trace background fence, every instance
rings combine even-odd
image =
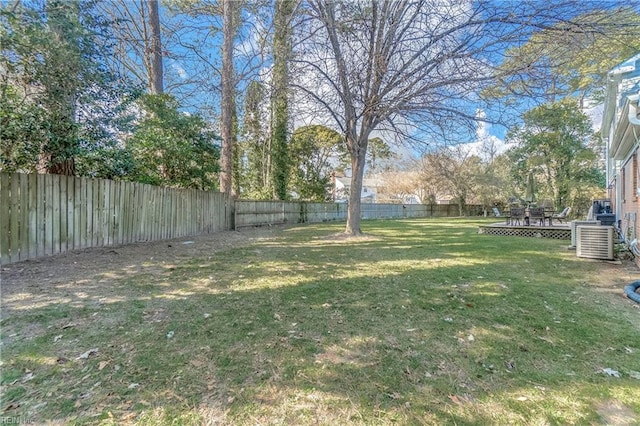
[[[347,203],[326,203],[236,200],[234,204],[235,208],[234,222],[236,228],[274,224],[347,220]],[[403,218],[450,217],[459,216],[459,205],[447,204],[417,205],[385,204],[376,204],[362,203],[361,208],[361,219]],[[482,214],[482,206],[476,205],[466,205],[464,214],[473,216]]]
[[[144,241],[152,241],[219,232],[236,228],[288,223],[343,221],[347,219],[347,205],[343,203],[326,203],[232,200],[218,192],[165,188],[137,183],[56,175],[26,174],[0,174],[0,263],[5,264],[85,248],[118,245]],[[437,217],[453,217],[459,215],[458,205],[423,205],[369,204],[363,203],[361,209],[362,219]],[[466,206],[466,215],[481,215],[481,206]]]

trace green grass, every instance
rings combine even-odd
[[[428,220],[364,221],[367,238],[332,239],[344,224],[322,224],[283,229],[276,238],[195,258],[159,274],[113,274],[115,282],[105,288],[104,302],[77,308],[65,305],[34,307],[2,321],[2,336],[17,335],[2,348],[2,406],[5,416],[21,416],[37,423],[56,421],[72,424],[331,424],[596,424],[607,421],[607,409],[640,422],[640,380],[631,376],[640,370],[640,310],[617,291],[604,291],[592,283],[593,276],[604,282],[604,264],[576,258],[563,241],[477,235],[478,220]],[[603,367],[621,372],[620,379],[602,374]],[[93,347],[99,351],[85,360],[75,358]],[[20,338],[27,330],[35,330],[31,338]],[[127,289],[115,297],[112,288]]]

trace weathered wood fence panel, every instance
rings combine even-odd
[[[309,222],[342,221],[346,220],[348,207],[346,203],[326,203],[267,201],[235,200],[235,227],[240,228],[244,227]],[[447,204],[422,205],[381,204],[362,203],[361,208],[361,219],[406,218],[443,217],[459,217],[459,206]],[[481,206],[467,205],[465,209],[465,215],[479,215],[482,211]]]
[[[346,221],[348,205],[344,203],[328,203],[232,200],[221,193],[188,189],[173,189],[135,183],[55,175],[0,174],[0,263],[5,264],[84,248],[116,245],[212,233],[231,229],[233,222],[236,228],[288,223],[292,224],[308,222]],[[424,205],[368,204],[361,205],[362,219],[440,217],[454,217],[459,215],[458,205]],[[466,206],[465,215],[478,215],[482,213],[481,206]]]
[[[225,194],[188,189],[170,189],[135,183],[55,175],[0,174],[0,263],[5,264],[85,248],[117,245],[143,241],[150,241],[217,232],[230,229],[232,216],[231,204]]]
[[[304,222],[309,222],[313,223],[331,221],[339,221],[346,220],[347,216],[347,203],[314,203],[310,202],[308,203],[300,203],[303,214],[302,218]]]

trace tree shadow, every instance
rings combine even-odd
[[[557,254],[558,242],[533,241],[528,243],[470,234],[470,230],[429,229],[410,223],[375,229],[380,239],[346,244],[312,240],[296,243],[265,241],[159,270],[158,274],[127,275],[124,270],[105,271],[100,278],[72,287],[59,286],[60,296],[35,304],[26,310],[17,310],[3,321],[3,405],[9,415],[22,415],[42,421],[98,418],[111,412],[118,418],[162,408],[201,420],[214,415],[229,423],[448,423],[482,424],[546,422],[594,422],[600,419],[592,400],[616,399],[635,384],[629,377],[614,382],[597,371],[612,361],[640,371],[637,358],[619,348],[634,348],[636,331],[608,309],[595,309],[589,300],[574,301],[576,285],[594,265]],[[287,230],[294,242],[310,230]],[[79,356],[96,346],[99,350],[85,359]],[[380,269],[366,266],[372,263],[385,265]],[[105,286],[104,275],[113,274]]]

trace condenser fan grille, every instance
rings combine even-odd
[[[605,259],[609,260],[613,259],[613,242],[614,228],[610,226],[578,226],[576,240],[577,245],[576,249],[578,257],[598,259]]]

